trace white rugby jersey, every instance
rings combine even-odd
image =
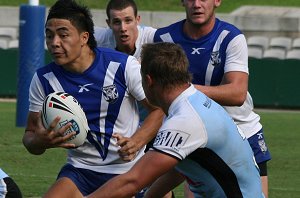
[[[156,32],[154,38],[154,42],[171,42],[180,44],[186,53],[189,60],[189,69],[193,76],[193,83],[196,84],[214,86],[221,84],[225,72],[238,71],[248,73],[248,53],[246,40],[243,34],[235,26],[217,19],[215,25],[212,31],[207,35],[196,40],[187,37],[183,32],[183,25],[185,20],[180,21],[163,28],[159,28]],[[253,104],[252,99],[249,93],[247,93],[247,98],[241,107],[233,106],[230,107],[226,106],[224,107],[248,138],[252,136],[262,128],[262,126],[259,121],[261,117],[253,111]]]
[[[139,60],[140,59],[141,49],[142,45],[146,43],[152,43],[153,41],[154,34],[156,30],[157,29],[147,26],[143,26],[137,25],[138,31],[138,35],[137,39],[135,43],[136,49],[135,53],[132,55],[135,57]],[[116,43],[113,32],[110,28],[96,27],[95,26],[95,31],[94,35],[97,42],[97,46],[100,47],[105,47],[113,49],[117,48],[116,47]]]
[[[63,91],[68,93],[75,97],[81,105],[87,117],[88,123],[91,130],[88,134],[87,139],[81,147],[68,150],[68,158],[67,162],[79,168],[84,168],[104,173],[121,174],[129,170],[134,163],[143,155],[143,148],[139,153],[135,160],[128,162],[121,160],[117,151],[119,149],[114,138],[110,138],[114,132],[122,134],[123,136],[130,137],[135,133],[139,125],[139,118],[137,105],[136,101],[144,100],[145,96],[141,82],[140,65],[136,58],[107,48],[95,48],[95,59],[92,65],[82,74],[75,74],[67,71],[53,62],[37,70],[31,82],[29,98],[30,104],[29,110],[35,112],[41,111],[43,101],[47,95],[55,91]]]
[[[190,186],[191,191],[195,194],[195,197],[208,197],[213,198],[228,197],[261,198],[263,197],[260,178],[259,171],[254,159],[252,150],[244,134],[238,130],[232,119],[221,106],[196,89],[192,85],[174,100],[169,108],[167,117],[165,118],[153,144],[153,149],[166,154],[172,156],[180,161],[175,167],[186,179]]]

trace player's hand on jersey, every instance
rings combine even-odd
[[[139,149],[137,145],[139,145],[133,140],[135,139],[131,138],[125,137],[119,134],[115,133],[114,132],[113,137],[117,139],[117,144],[121,147],[118,151],[119,154],[121,158],[125,161],[129,161],[133,160],[136,156]]]
[[[72,123],[68,123],[57,130],[55,130],[55,128],[59,122],[61,117],[57,116],[51,123],[48,128],[45,128],[42,123],[41,119],[38,120],[38,128],[40,129],[39,133],[37,130],[37,135],[39,136],[39,140],[41,144],[45,149],[58,147],[67,148],[74,148],[75,146],[74,144],[66,143],[66,140],[77,134],[76,133],[75,131],[66,135],[64,135],[66,131],[70,128],[71,124]]]

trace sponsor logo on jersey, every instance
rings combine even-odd
[[[110,85],[102,88],[103,95],[105,100],[110,103],[112,103],[116,102],[116,101],[118,98],[118,92],[115,84],[111,85]]]
[[[211,53],[211,57],[210,60],[213,66],[217,66],[220,65],[221,61],[221,59],[219,55],[219,51],[215,51]]]
[[[88,83],[90,84],[80,85],[79,86],[80,88],[78,92],[81,93],[84,91],[88,91],[86,92],[91,91],[86,87],[94,84],[92,83]]]
[[[210,108],[211,106],[211,99],[207,97],[206,98],[206,99],[204,103],[203,104],[206,108]]]
[[[177,151],[184,145],[187,140],[189,136],[189,134],[183,132],[175,131],[160,131],[156,137],[154,142],[154,146],[162,146],[169,147],[176,151]]]
[[[200,51],[200,50],[204,50],[206,48],[192,48],[193,51],[191,53],[192,55],[197,54],[201,54]]]

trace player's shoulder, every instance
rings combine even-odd
[[[58,69],[58,65],[53,61],[49,63],[44,66],[37,69],[36,72],[36,73],[41,75],[42,73],[42,75],[46,73],[48,73],[54,70]]]
[[[241,30],[239,28],[232,24],[228,22],[221,20],[217,18],[216,19],[216,24],[218,28],[218,29],[230,31],[231,34],[240,35],[238,34],[243,34]]]
[[[184,23],[185,19],[183,20],[181,20],[177,22],[171,24],[167,26],[163,27],[157,29],[156,34],[161,34],[167,32],[174,31],[180,29],[181,29],[182,24]]]
[[[104,59],[107,60],[121,63],[125,65],[127,65],[127,63],[132,63],[132,61],[138,62],[136,61],[138,60],[134,57],[125,53],[118,51],[117,50],[103,47],[99,47],[95,48],[96,55],[99,57],[103,57],[100,59]]]
[[[154,33],[157,29],[153,27],[149,26],[141,25],[136,26],[138,27],[139,34],[149,34]]]
[[[118,51],[114,49],[103,47],[97,47],[96,46],[95,51],[97,55],[108,56],[124,57],[128,57],[129,56],[125,53]]]

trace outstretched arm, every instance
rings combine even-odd
[[[153,139],[156,135],[162,123],[162,121],[164,114],[162,110],[161,109],[150,104],[147,99],[145,99],[141,101],[143,105],[149,112],[148,116],[146,118],[141,126],[135,133],[132,137],[124,137],[118,134],[114,134],[114,137],[117,138],[119,146],[121,146],[119,153],[123,160],[129,161],[133,159],[138,151],[142,148]]]
[[[158,178],[151,186],[147,191],[144,197],[145,198],[162,197],[167,193],[174,189],[175,188],[184,181],[185,178],[177,171],[173,168],[163,175]]]
[[[153,151],[148,151],[131,169],[131,170],[126,173],[113,178],[107,182],[101,187],[97,190],[88,196],[88,198],[99,198],[97,197],[106,198],[112,198],[131,197],[133,196],[142,189],[146,187],[155,181],[158,177],[162,175],[174,167],[178,162],[178,160],[168,155],[159,152]]]
[[[248,74],[244,72],[226,72],[222,81],[221,85],[215,86],[210,86],[194,85],[196,88],[220,104],[224,106],[241,106],[244,102],[246,98],[248,89]]]

